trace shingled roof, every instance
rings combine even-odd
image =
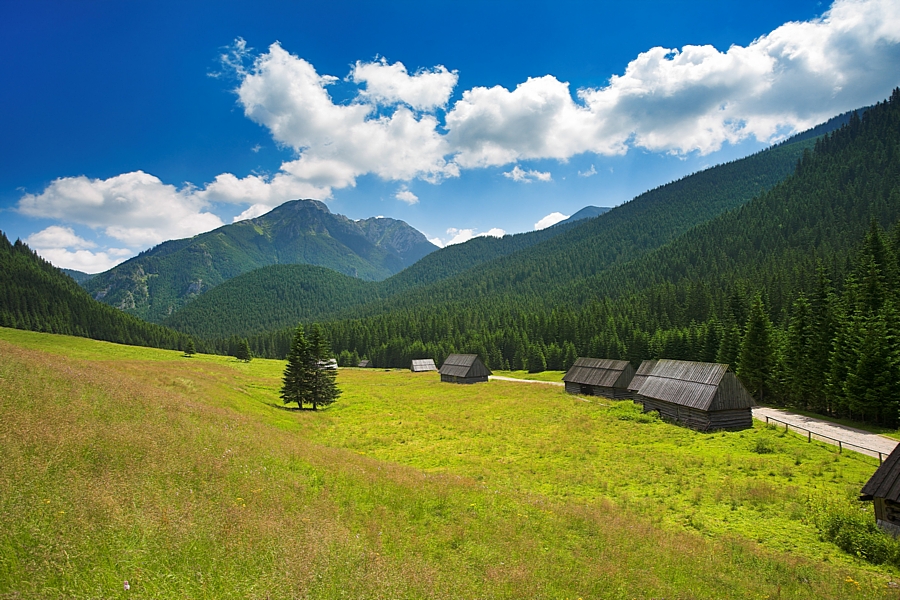
[[[441,375],[446,375],[460,378],[489,376],[491,373],[478,358],[477,354],[451,354],[445,360],[440,369]]]
[[[644,360],[638,368],[628,387],[629,391],[639,391],[641,387],[658,362],[655,358],[648,360]]]
[[[629,362],[622,360],[602,359],[579,357],[563,377],[563,381],[580,384],[604,387],[626,387],[629,382],[621,380],[629,366]]]
[[[706,363],[660,359],[638,391],[641,396],[706,411],[727,410],[749,408],[753,406],[753,399],[732,373],[728,371],[728,364]]]
[[[411,364],[411,371],[416,372],[433,371],[437,371],[437,368],[434,362],[434,360],[429,358],[430,359],[412,359]]]
[[[900,445],[898,445],[884,461],[875,472],[862,489],[860,500],[872,500],[876,498],[883,498],[896,502],[900,502]]]

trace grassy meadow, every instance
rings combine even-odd
[[[819,538],[814,518],[831,504],[847,506],[877,466],[876,460],[763,427],[736,433],[700,434],[643,416],[633,403],[572,397],[558,387],[497,381],[471,386],[441,385],[436,374],[342,368],[337,379],[344,395],[326,411],[286,410],[277,398],[284,362],[255,359],[246,365],[232,358],[171,352],[0,328],[0,598],[837,598],[898,598],[893,569],[866,564]]]

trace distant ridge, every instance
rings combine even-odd
[[[582,220],[596,217],[606,213],[611,210],[611,207],[586,206],[578,211],[568,218],[556,224],[556,225],[560,225]]]
[[[83,283],[94,298],[152,322],[159,322],[191,299],[236,276],[261,267],[277,264],[307,264],[321,266],[363,280],[380,280],[400,271],[437,249],[423,234],[402,221],[388,218],[373,218],[354,221],[342,215],[332,214],[324,203],[314,200],[297,200],[286,203],[259,217],[231,224],[190,238],[165,242]]]

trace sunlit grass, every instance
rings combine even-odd
[[[257,359],[247,364],[228,358],[133,348],[0,328],[0,598],[102,598],[123,596],[122,581],[132,583],[127,597],[232,598],[352,597],[668,598],[857,598],[888,597],[889,569],[866,566],[819,539],[807,514],[808,498],[855,493],[875,468],[873,461],[761,427],[747,432],[708,435],[654,421],[642,422],[631,403],[577,399],[554,387],[500,382],[463,386],[440,383],[438,375],[355,369],[339,372],[344,394],[329,410],[285,411],[277,397],[283,362]],[[774,451],[758,454],[758,439]]]

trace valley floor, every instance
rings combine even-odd
[[[583,402],[553,386],[497,381],[465,387],[440,383],[436,374],[342,368],[337,379],[344,395],[328,410],[291,410],[277,398],[284,362],[257,359],[248,364],[229,358],[146,349],[0,328],[0,598],[524,598],[895,598],[893,568],[866,564],[822,539],[815,524],[829,509],[854,507],[852,499],[877,466],[877,459],[806,440],[760,423],[745,432],[702,434],[647,418],[630,402]]]

